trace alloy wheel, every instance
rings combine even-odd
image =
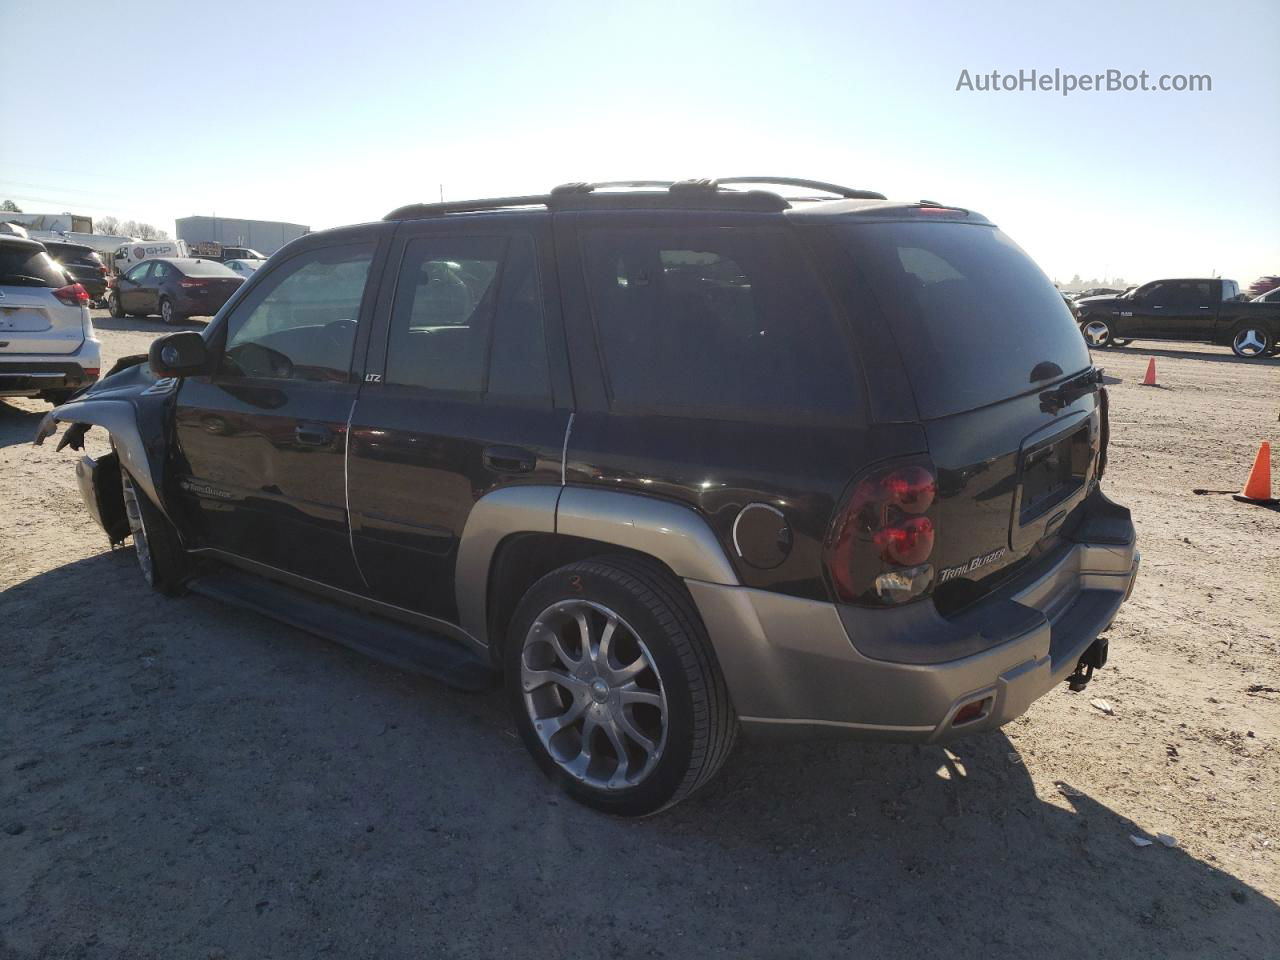
[[[566,774],[589,786],[604,790],[621,790],[639,785],[653,771],[666,745],[668,718],[666,694],[654,658],[634,629],[610,608],[588,600],[564,600],[545,608],[533,622],[522,645],[520,678],[524,704],[536,734],[548,754]]]
[[[154,585],[154,563],[136,490],[130,477],[121,470],[123,494],[138,563],[148,585]]]
[[[1263,355],[1268,349],[1268,338],[1264,331],[1254,328],[1246,328],[1238,331],[1232,342],[1232,350],[1238,356],[1251,358]]]
[[[174,322],[173,308],[170,301],[165,300],[160,303],[162,320],[165,324],[172,325]]]
[[[1090,346],[1100,347],[1106,346],[1110,338],[1109,326],[1105,322],[1098,320],[1093,320],[1084,324],[1083,331],[1086,340]]]

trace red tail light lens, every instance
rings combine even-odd
[[[932,473],[922,466],[910,466],[893,471],[885,477],[883,483],[893,503],[901,509],[910,514],[921,514],[927,511],[932,505],[937,492],[936,481]]]
[[[824,557],[828,573],[839,601],[879,606],[896,604],[923,597],[932,586],[933,570],[927,562],[933,551],[936,524],[930,514],[937,496],[937,479],[931,467],[920,462],[879,469],[857,482],[833,524],[825,549]]]
[[[210,282],[206,279],[186,277],[179,281],[180,288],[194,288],[206,286]]]
[[[877,531],[873,536],[874,543],[882,549],[881,556],[886,562],[902,566],[913,566],[923,563],[931,554],[934,541],[934,530],[932,521],[927,517],[913,517]]]
[[[90,298],[88,293],[80,283],[76,282],[54,290],[52,295],[65,305],[76,306],[88,302]]]

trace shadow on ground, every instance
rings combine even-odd
[[[33,401],[41,405],[36,409],[28,410],[0,400],[0,448],[32,442],[39,423],[47,411],[53,408],[51,404],[41,401]]]
[[[159,336],[177,329],[188,327],[202,327],[208,324],[209,317],[188,318],[171,326],[164,324],[158,315],[144,318],[134,317],[114,318],[108,315],[95,315],[93,319],[94,328],[104,331],[141,333]]]
[[[196,597],[166,601],[144,590],[128,549],[65,566],[17,585],[0,598],[0,733],[0,884],[0,942],[12,956],[157,957],[586,957],[1063,956],[1265,956],[1280,940],[1280,909],[1260,893],[1179,849],[1134,846],[1129,837],[1143,832],[1083,785],[1035,785],[1003,733],[981,736],[953,748],[844,744],[739,749],[713,787],[666,814],[633,823],[591,813],[555,793],[533,768],[506,719],[498,693],[470,697],[368,661],[335,645]]]

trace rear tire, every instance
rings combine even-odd
[[[503,655],[508,702],[523,742],[543,771],[579,803],[619,816],[644,816],[674,805],[711,780],[727,758],[737,737],[737,718],[703,623],[682,584],[653,561],[613,555],[566,565],[544,576],[526,592],[513,616]]]
[[[191,566],[172,525],[136,486],[127,472],[121,469],[123,496],[139,565],[145,580],[155,590],[167,596],[179,596]]]
[[[183,320],[176,312],[174,307],[172,301],[167,298],[162,298],[159,303],[160,315],[163,323],[170,326],[180,324]]]
[[[1275,344],[1268,330],[1256,323],[1244,322],[1232,330],[1230,344],[1233,353],[1238,357],[1244,359],[1255,359],[1265,357],[1269,354]]]

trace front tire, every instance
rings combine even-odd
[[[119,296],[114,294],[108,296],[108,307],[112,318],[117,319],[121,319],[125,318],[126,314],[122,307]]]
[[[679,802],[712,779],[730,753],[736,737],[737,718],[703,624],[683,585],[656,563],[624,556],[608,556],[560,567],[534,584],[520,601],[508,632],[504,654],[508,702],[522,739],[541,769],[580,803],[621,817],[649,815]]]
[[[1233,353],[1243,359],[1254,359],[1268,356],[1274,345],[1273,340],[1268,330],[1255,323],[1243,323],[1236,327],[1232,332],[1230,345]]]
[[[1094,348],[1104,348],[1112,344],[1112,331],[1109,322],[1099,317],[1090,317],[1082,321],[1080,327],[1081,332],[1088,346]]]
[[[166,596],[178,596],[190,568],[190,562],[183,550],[175,529],[147,497],[137,489],[131,477],[122,468],[121,475],[124,500],[139,566],[148,585]]]

